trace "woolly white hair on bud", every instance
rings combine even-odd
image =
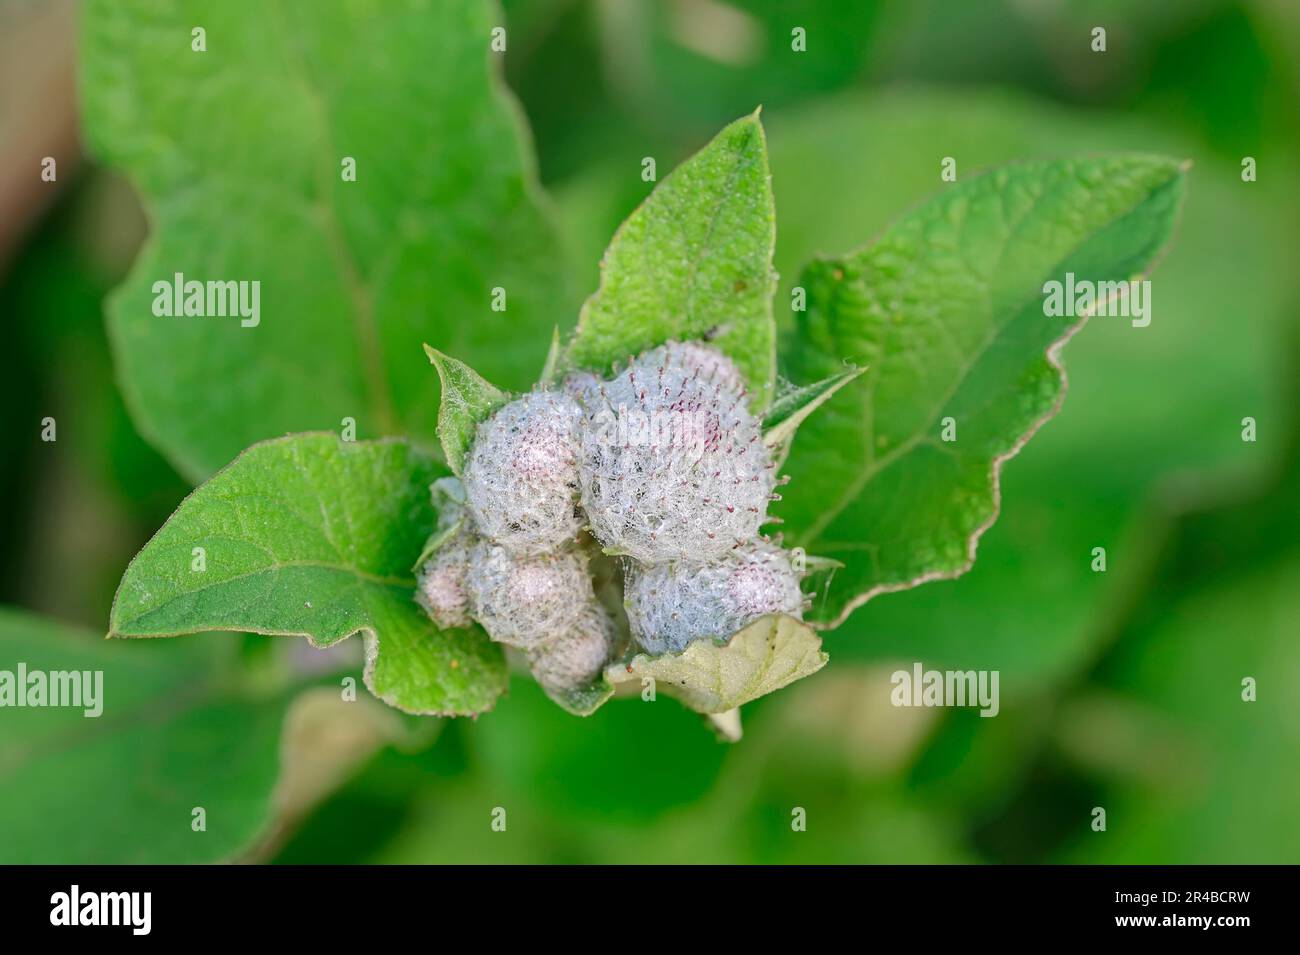
[[[556,691],[573,690],[591,683],[602,671],[613,654],[616,641],[615,625],[609,612],[596,601],[591,601],[584,608],[576,624],[568,631],[529,652],[528,657],[530,669],[535,679],[547,690]]]
[[[647,566],[630,563],[625,576],[625,603],[633,636],[646,651],[657,654],[682,651],[693,640],[703,637],[727,637],[765,614],[782,613],[801,619],[805,601],[799,587],[800,575],[794,570],[788,554],[776,545],[762,540],[738,548],[715,563],[704,564],[684,562]]]
[[[761,422],[747,410],[741,376],[731,360],[711,346],[669,343],[644,354],[613,380],[587,395],[580,473],[582,500],[592,532],[609,550],[652,564],[675,559],[711,560],[758,536],[774,486],[773,460],[762,438]]]
[[[667,362],[693,372],[701,380],[730,390],[738,394],[743,394],[747,388],[739,370],[728,356],[714,347],[695,342],[670,342],[646,354],[646,358],[662,363]]]
[[[466,578],[470,555],[469,536],[461,532],[441,547],[418,571],[416,599],[439,629],[449,629],[468,626],[471,622],[468,611],[468,596],[466,588]]]
[[[505,548],[482,540],[473,548],[466,578],[466,587],[471,615],[485,628],[494,641],[527,650],[569,631],[580,617],[585,606],[595,599],[585,560],[579,553],[573,551],[529,558],[513,557]]]
[[[584,522],[578,505],[578,430],[582,412],[574,399],[562,393],[535,391],[505,405],[479,426],[463,471],[466,505],[480,533],[513,553],[525,556],[541,554],[574,539]]]
[[[603,381],[600,377],[593,373],[586,371],[575,371],[566,376],[561,385],[563,392],[574,399],[584,408],[594,400],[598,400]]]
[[[465,585],[465,577],[474,538],[465,512],[463,487],[458,479],[450,477],[436,479],[430,486],[431,499],[438,514],[437,531],[452,534],[418,570],[416,600],[441,630],[468,626],[471,622]]]

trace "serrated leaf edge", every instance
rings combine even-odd
[[[835,618],[829,621],[808,621],[807,625],[818,631],[830,631],[842,625],[854,610],[880,595],[908,590],[927,583],[957,579],[971,570],[976,560],[980,538],[997,522],[1002,504],[1001,475],[1004,464],[1017,456],[1042,427],[1060,412],[1069,389],[1068,375],[1062,356],[1064,348],[1103,304],[1110,305],[1118,295],[1094,302],[1093,307],[1076,316],[1077,320],[1063,331],[1062,335],[1050,344],[1043,355],[1058,375],[1060,386],[1053,404],[1020,435],[1008,450],[992,459],[989,472],[992,502],[989,518],[968,535],[966,560],[958,567],[951,570],[930,571],[904,581],[878,584],[859,594],[846,604]],[[1170,239],[1161,246],[1147,268],[1130,276],[1129,281],[1140,280],[1154,271],[1167,254],[1181,217],[1182,205],[1180,201],[1170,233]],[[1191,167],[1191,160],[1178,164],[1177,176],[1184,176]],[[1172,176],[1155,188],[1163,188],[1177,178]],[[875,240],[847,254],[851,255],[874,244]]]
[[[342,444],[351,444],[355,446],[394,444],[410,447],[419,447],[404,438],[388,437],[358,442],[343,442],[335,432],[314,431],[297,433],[253,443],[207,480],[190,491],[130,561],[115,592],[110,611],[110,627],[104,639],[166,639],[209,632],[254,633],[267,636],[304,638],[311,647],[321,649],[336,645],[359,634],[363,637],[365,665],[363,671],[363,681],[371,695],[394,708],[411,714],[448,717],[471,716],[490,711],[506,688],[503,684],[489,705],[480,710],[413,710],[400,705],[377,691],[373,683],[375,666],[379,652],[379,636],[373,626],[362,627],[352,633],[334,640],[319,641],[308,632],[265,628],[219,626],[204,626],[150,634],[132,634],[121,631],[115,624],[122,587],[132,568],[180,510],[212,480],[234,467],[248,455],[261,447],[289,442],[307,436],[332,438]],[[416,581],[412,578],[410,584],[413,590]]]

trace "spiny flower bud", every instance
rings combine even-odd
[[[465,511],[463,486],[454,476],[436,479],[430,486],[431,500],[438,515],[437,533],[453,535],[418,569],[416,600],[441,630],[468,626],[471,622],[468,611],[465,577],[474,538]]]
[[[646,651],[656,654],[683,651],[691,641],[703,637],[726,638],[765,614],[782,613],[801,619],[804,599],[799,587],[800,574],[794,569],[788,554],[774,544],[759,540],[732,551],[719,561],[707,564],[684,562],[647,566],[630,563],[625,576],[625,604],[633,636]]]
[[[701,380],[742,396],[747,389],[739,370],[728,356],[716,348],[696,342],[669,342],[645,354],[652,363],[664,364],[696,376]]]
[[[492,417],[480,424],[463,472],[467,507],[480,533],[515,554],[526,556],[544,553],[574,539],[584,522],[578,506],[577,428],[581,420],[581,408],[566,394],[540,391],[528,394],[500,408]]]
[[[465,581],[471,615],[485,628],[493,640],[527,650],[568,631],[580,617],[585,606],[595,599],[584,558],[574,551],[529,558],[513,557],[504,547],[481,540],[473,549]]]
[[[591,683],[601,673],[613,654],[616,640],[615,624],[608,611],[594,599],[585,606],[577,622],[569,629],[550,641],[529,652],[528,657],[530,669],[535,679],[547,690],[556,691],[573,690]]]
[[[444,545],[420,569],[417,576],[418,587],[416,599],[440,629],[450,629],[468,626],[471,622],[468,611],[468,596],[466,590],[466,576],[470,553],[467,535],[459,534]]]
[[[566,376],[561,385],[562,391],[584,407],[594,399],[599,399],[600,390],[604,382],[600,377],[589,371],[580,370],[572,372]]]
[[[758,535],[774,487],[773,460],[762,438],[761,423],[747,410],[742,380],[733,363],[719,351],[703,345],[670,343],[645,353],[616,378],[593,390],[589,383],[581,389],[588,426],[583,435],[580,475],[583,502],[593,534],[609,549],[649,564],[678,559],[711,560]]]

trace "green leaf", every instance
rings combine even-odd
[[[222,678],[210,641],[196,640],[174,648],[113,646],[89,634],[7,610],[0,612],[0,651],[6,670],[22,662],[28,670],[102,673],[102,716],[87,719],[80,708],[5,708],[0,743],[0,862],[7,864],[60,863],[66,864],[215,862],[233,855],[256,840],[273,815],[272,795],[279,773],[279,746],[290,695],[256,699]],[[196,805],[205,808],[207,831],[193,832],[191,812]]]
[[[764,442],[771,447],[781,447],[791,440],[802,422],[840,389],[865,372],[866,368],[853,368],[810,385],[793,388],[777,397],[772,404],[764,418]]]
[[[971,566],[977,539],[997,518],[999,469],[1058,408],[1064,393],[1058,349],[1085,318],[1046,318],[1042,285],[1071,271],[1079,281],[1126,280],[1141,275],[1170,237],[1182,193],[1184,166],[1172,159],[1133,156],[1018,164],[964,181],[899,220],[876,242],[857,253],[815,261],[802,276],[809,306],[792,340],[791,374],[806,379],[833,374],[844,360],[868,365],[868,372],[803,428],[797,446],[812,450],[787,462],[791,480],[779,509],[792,543],[845,562],[819,611],[819,619],[835,625],[871,596],[961,574]],[[956,421],[957,440],[941,440],[942,421]]]
[[[661,691],[677,698],[690,708],[705,714],[722,714],[818,671],[827,663],[828,655],[821,650],[821,640],[811,628],[787,615],[768,615],[741,629],[727,641],[697,640],[680,653],[651,656],[640,652],[627,661],[609,666],[605,678],[615,685],[651,676]]]
[[[207,638],[162,646],[108,644],[94,634],[8,609],[0,609],[0,657],[5,671],[76,672],[90,689],[98,682],[98,716],[86,717],[84,707],[4,707],[0,737],[0,864],[188,863],[218,861],[236,854],[261,834],[273,815],[272,792],[278,779],[282,728],[291,698],[286,692],[256,698],[230,679],[229,659]],[[191,829],[193,807],[205,808],[207,831],[196,833]]]
[[[479,628],[439,631],[413,600],[415,584],[410,568],[435,523],[428,484],[444,472],[431,458],[402,441],[344,442],[331,435],[305,434],[257,444],[189,496],[128,567],[112,606],[110,637],[157,637],[219,629],[305,636],[316,646],[328,646],[359,632],[366,636],[366,684],[379,699],[409,713],[471,715],[489,708],[506,684],[503,654]],[[205,569],[195,570],[200,547]]]
[[[519,111],[498,77],[501,59],[489,51],[490,31],[502,18],[488,2],[427,3],[416,0],[373,0],[321,5],[200,0],[179,6],[141,0],[93,0],[81,18],[81,96],[88,143],[100,159],[127,174],[141,191],[153,231],[127,282],[112,296],[107,310],[119,380],[140,429],[189,477],[204,478],[256,440],[290,432],[337,428],[343,417],[353,417],[362,436],[398,434],[432,438],[437,402],[417,355],[421,340],[435,341],[509,387],[526,388],[544,353],[547,333],[572,312],[571,288],[554,230],[542,213]],[[243,328],[238,317],[155,317],[153,283],[170,282],[178,272],[187,280],[260,282],[259,322]],[[206,29],[206,52],[191,51],[191,29]],[[508,311],[492,311],[493,288],[506,289]],[[356,181],[343,181],[344,158],[356,160]]]
[[[763,131],[757,113],[730,124],[705,148],[674,170],[616,232],[602,260],[600,286],[581,309],[578,326],[566,352],[572,366],[608,370],[613,363],[667,341],[705,339],[729,355],[746,375],[755,408],[762,409],[770,402],[775,373],[775,334],[771,301],[776,279],[771,265],[775,238],[775,214]]]
[[[996,525],[980,539],[978,563],[966,576],[869,601],[826,640],[835,661],[919,659],[938,669],[1000,669],[1006,706],[1016,685],[1038,691],[1072,676],[1095,655],[1116,613],[1142,585],[1154,534],[1149,505],[1168,496],[1162,481],[1176,474],[1180,484],[1205,480],[1224,468],[1247,470],[1260,463],[1259,446],[1243,442],[1224,408],[1252,408],[1261,422],[1282,414],[1273,347],[1277,321],[1295,311],[1288,265],[1295,223],[1284,183],[1265,191],[1242,188],[1237,158],[1146,117],[1091,111],[1086,114],[1006,91],[913,88],[848,94],[783,112],[767,126],[782,233],[776,263],[785,287],[777,297],[779,325],[793,324],[789,294],[803,264],[820,250],[849,248],[884,231],[899,212],[924,201],[935,193],[934,156],[960,156],[962,173],[1028,159],[1136,150],[1193,158],[1188,200],[1180,216],[1177,236],[1155,275],[1156,317],[1140,334],[1125,322],[1094,321],[1068,345],[1069,395],[1059,414],[1001,474],[1002,507]],[[1090,549],[1106,545],[1111,573],[1090,572]],[[1218,334],[1222,314],[1236,314],[1240,334]],[[821,452],[797,438],[791,455],[815,457]],[[598,252],[608,214],[585,241]],[[891,183],[888,191],[857,188],[862,181]],[[801,175],[815,163],[818,177]]]
[[[508,396],[489,383],[463,362],[449,357],[425,343],[424,348],[430,361],[437,369],[442,389],[438,418],[437,432],[448,463],[454,473],[459,476],[464,459],[473,440],[477,426],[508,400]]]

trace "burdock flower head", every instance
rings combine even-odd
[[[645,353],[612,381],[581,390],[587,426],[583,434],[580,469],[582,500],[592,534],[609,550],[648,564],[681,559],[716,560],[738,544],[754,540],[765,518],[775,482],[771,454],[762,439],[761,423],[747,410],[742,381],[733,363],[718,351],[701,345],[671,343]]]
[[[651,653],[678,652],[699,637],[725,638],[766,613],[802,614],[800,578],[783,550],[758,536],[775,485],[772,453],[764,441],[761,422],[749,411],[743,377],[728,356],[704,344],[671,342],[643,353],[609,381],[588,372],[570,373],[560,390],[539,389],[503,404],[477,426],[463,469],[463,490],[447,496],[457,533],[446,538],[420,570],[418,599],[440,627],[480,624],[494,641],[522,650],[536,679],[551,692],[570,692],[596,679],[629,636]],[[589,563],[601,553],[620,557],[624,614],[612,615],[594,591]]]

